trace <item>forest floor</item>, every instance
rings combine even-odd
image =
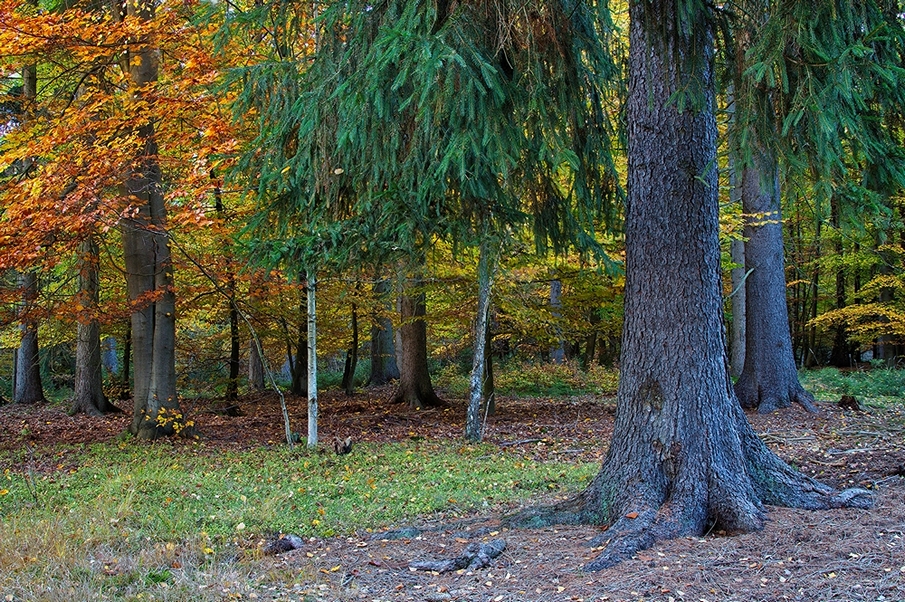
[[[803,511],[770,507],[764,531],[735,537],[718,532],[660,543],[614,568],[594,573],[583,572],[580,567],[598,552],[587,543],[600,533],[600,527],[580,526],[509,530],[500,526],[501,517],[520,508],[511,505],[486,508],[462,518],[436,514],[381,534],[305,539],[302,548],[274,556],[250,555],[260,573],[308,575],[291,583],[281,581],[227,595],[224,589],[222,598],[271,600],[578,601],[590,600],[711,601],[905,601],[905,409],[901,406],[851,411],[823,401],[816,416],[796,407],[769,415],[748,414],[754,428],[777,454],[804,472],[838,488],[862,486],[877,492],[873,510]],[[614,405],[579,398],[501,398],[496,415],[486,421],[486,439],[505,453],[518,453],[536,460],[602,461],[612,429]],[[451,399],[449,407],[417,411],[387,404],[391,389],[378,389],[347,397],[338,392],[320,395],[320,428],[323,439],[351,436],[354,441],[390,442],[416,438],[461,438],[465,402]],[[49,448],[113,440],[126,429],[128,413],[101,418],[69,417],[59,405],[0,408],[0,449]],[[203,402],[184,402],[187,414],[193,417],[208,449],[235,450],[282,444],[284,427],[277,397],[262,395],[241,399],[242,417],[226,417]],[[485,568],[439,574],[411,569],[410,561],[453,559],[469,544],[503,538],[506,550]],[[304,425],[305,399],[287,398],[296,429]],[[51,454],[51,464],[37,470],[59,470],[67,461]],[[552,503],[553,497],[530,503]]]

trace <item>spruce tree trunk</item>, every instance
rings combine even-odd
[[[37,275],[33,272],[29,271],[18,274],[18,285],[22,292],[23,303],[20,312],[20,324],[21,336],[20,343],[16,357],[16,369],[13,399],[15,403],[23,404],[46,403],[41,380],[38,335],[38,321],[34,316],[38,292]]]
[[[816,411],[813,397],[800,385],[793,353],[787,308],[778,161],[773,151],[752,142],[751,158],[743,170],[741,186],[743,210],[747,217],[745,228],[745,268],[748,273],[745,296],[746,338],[744,368],[734,388],[741,405],[765,414],[798,402],[809,411]]]
[[[371,360],[369,385],[377,386],[386,384],[392,380],[399,379],[400,375],[396,360],[394,333],[392,322],[389,318],[375,315],[371,330]],[[380,304],[384,302],[390,290],[390,282],[386,279],[381,279],[373,284],[373,294]]]
[[[441,400],[434,391],[428,369],[427,339],[425,294],[421,291],[415,292],[421,285],[420,279],[415,278],[408,281],[408,289],[400,293],[399,302],[401,321],[400,331],[402,344],[399,385],[392,401],[399,403],[405,403],[413,408],[443,405]]]
[[[73,404],[69,414],[83,413],[94,417],[117,409],[109,403],[103,391],[101,342],[100,337],[100,329],[96,314],[99,302],[99,272],[98,268],[99,250],[95,239],[92,235],[81,244],[79,263],[79,280],[80,286],[79,303],[82,309],[77,328],[76,368]]]
[[[491,301],[493,263],[494,259],[490,258],[491,251],[489,247],[489,242],[485,237],[480,246],[478,273],[478,304],[474,330],[475,341],[474,345],[472,370],[470,382],[469,401],[467,409],[465,429],[465,439],[475,442],[482,440],[483,430],[483,423],[481,409],[488,409],[484,390],[487,366],[486,359],[487,351],[486,346],[488,326],[489,309]]]
[[[633,0],[630,4],[630,84],[628,104],[628,196],[626,222],[625,322],[616,417],[611,446],[598,475],[580,496],[552,507],[523,513],[511,519],[512,525],[589,522],[611,525],[590,545],[605,546],[601,554],[584,568],[594,570],[611,566],[662,539],[700,535],[714,526],[735,534],[762,528],[766,504],[814,508],[871,505],[868,491],[850,490],[841,494],[791,469],[768,450],[752,431],[731,389],[723,330],[716,161],[711,19],[703,7],[688,14],[693,21],[680,27],[674,3],[663,0]],[[701,95],[699,109],[686,107],[682,113],[670,99],[680,87]]]

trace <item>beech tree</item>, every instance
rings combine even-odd
[[[76,352],[76,369],[73,401],[70,414],[83,413],[94,416],[119,410],[107,400],[103,390],[101,351],[100,326],[97,314],[99,303],[99,250],[95,237],[89,236],[81,244],[79,263],[79,291],[78,303],[80,310],[78,318]]]
[[[610,525],[595,543],[605,548],[586,568],[593,570],[608,567],[661,539],[699,535],[714,526],[735,534],[763,528],[766,504],[815,509],[850,506],[865,508],[871,505],[870,492],[854,489],[839,492],[795,471],[773,454],[751,429],[735,396],[729,379],[722,314],[714,106],[712,7],[699,1],[634,0],[630,2],[630,73],[627,112],[628,144],[625,315],[616,419],[611,445],[599,473],[581,495],[552,507],[528,511],[510,519],[515,525],[587,522]]]
[[[16,357],[16,368],[14,394],[14,402],[22,404],[32,404],[46,401],[43,391],[40,369],[40,362],[38,338],[38,326],[36,301],[38,297],[38,281],[37,276],[32,270],[20,274],[18,280],[22,295],[20,318],[21,339]]]

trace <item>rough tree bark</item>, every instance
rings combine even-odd
[[[399,384],[393,399],[394,403],[404,403],[414,408],[422,408],[428,406],[440,406],[443,402],[434,391],[428,369],[427,339],[425,294],[419,290],[421,285],[420,278],[408,281],[408,290],[400,291],[399,304],[401,319],[400,333],[402,343]]]
[[[745,236],[745,268],[748,275],[745,283],[746,327],[744,367],[734,388],[742,407],[755,408],[761,413],[768,413],[796,402],[810,411],[816,411],[813,397],[800,385],[793,353],[787,308],[778,161],[774,151],[752,142],[750,159],[742,171],[741,186],[743,210],[746,215]]]
[[[19,273],[18,284],[22,292],[22,306],[20,312],[20,323],[21,337],[16,359],[13,400],[17,403],[24,404],[42,403],[46,401],[43,392],[40,370],[40,362],[38,336],[38,320],[34,317],[35,305],[38,295],[38,288],[37,275],[31,271]]]
[[[73,404],[69,414],[83,413],[94,417],[109,412],[120,411],[116,407],[109,403],[103,391],[100,327],[96,314],[99,301],[99,273],[98,266],[99,250],[94,236],[90,236],[81,243],[79,263],[79,284],[80,288],[79,303],[83,309],[77,327],[76,369]]]
[[[368,384],[375,386],[383,385],[400,377],[399,369],[397,365],[392,322],[389,318],[375,315],[371,329],[371,358],[370,375]],[[373,292],[379,303],[386,298],[391,286],[387,279],[381,279],[373,284]]]
[[[764,522],[764,503],[815,509],[848,506],[868,507],[872,497],[864,490],[837,491],[793,470],[770,451],[750,428],[729,381],[722,313],[716,165],[716,124],[713,114],[712,24],[703,7],[686,14],[691,23],[677,24],[676,5],[666,0],[633,0],[630,4],[630,86],[628,104],[628,197],[626,223],[625,329],[623,334],[622,365],[612,443],[599,473],[582,494],[558,505],[522,513],[509,520],[512,525],[591,522],[611,525],[594,544],[606,547],[585,569],[593,570],[609,567],[662,539],[699,535],[714,526],[735,534],[760,529]],[[700,108],[679,111],[671,96],[690,85]]]

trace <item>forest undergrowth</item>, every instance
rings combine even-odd
[[[597,553],[587,543],[601,532],[596,526],[506,530],[499,518],[525,506],[563,498],[579,491],[598,469],[612,430],[614,399],[596,394],[532,397],[500,396],[497,414],[487,418],[485,443],[463,444],[464,401],[450,394],[446,408],[417,411],[387,404],[392,387],[346,395],[327,391],[321,398],[321,429],[327,444],[315,451],[285,446],[278,399],[267,394],[242,398],[243,417],[225,417],[209,402],[198,402],[191,411],[201,438],[139,444],[122,436],[129,416],[68,417],[63,406],[1,407],[0,417],[0,600],[663,600],[905,600],[905,407],[891,395],[861,398],[867,411],[839,409],[837,394],[868,393],[873,390],[844,383],[845,374],[831,373],[806,381],[821,401],[819,416],[795,408],[768,415],[749,414],[749,419],[766,443],[793,466],[836,487],[865,486],[877,495],[874,509],[812,512],[771,508],[765,531],[732,538],[720,532],[662,543],[615,568],[595,573],[584,573],[580,567]],[[473,544],[504,540],[505,551],[483,568],[463,568],[444,573],[412,570],[410,563],[453,559]],[[282,534],[296,535],[300,548],[275,556],[266,547]],[[353,438],[352,453],[337,456],[328,445],[333,436]],[[293,423],[303,425],[306,400],[289,398]]]

